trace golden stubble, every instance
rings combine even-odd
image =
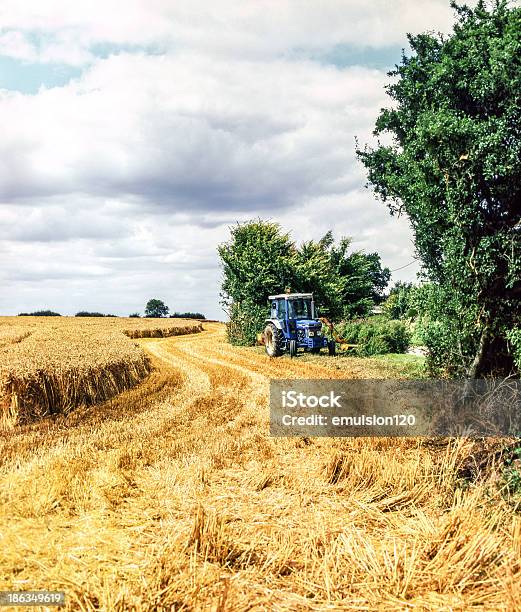
[[[364,374],[363,360],[326,357],[270,360],[256,350],[232,348],[225,343],[223,326],[205,323],[201,334],[138,341],[151,360],[151,373],[143,382],[106,402],[17,427],[1,435],[0,500],[0,588],[66,590],[70,610],[514,610],[521,594],[521,523],[513,508],[500,496],[493,462],[462,487],[460,473],[479,455],[492,455],[502,441],[367,438],[323,439],[270,438],[269,434],[268,378],[388,376],[374,365]]]

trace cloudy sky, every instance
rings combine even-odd
[[[453,16],[446,0],[206,0],[88,0],[1,0],[0,13],[0,314],[50,307],[68,315],[85,308],[123,315],[142,310],[149,297],[161,298],[174,310],[196,310],[220,319],[219,290],[221,275],[215,246],[229,237],[229,225],[256,217],[279,221],[297,241],[320,238],[328,229],[353,238],[353,248],[380,252],[384,264],[395,270],[410,263],[414,255],[407,219],[393,219],[365,186],[364,171],[354,156],[355,136],[367,143],[380,107],[388,104],[383,87],[406,42],[406,31],[449,31]],[[393,273],[393,280],[415,278],[416,264]]]

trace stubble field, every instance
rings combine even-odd
[[[223,325],[207,323],[203,332],[190,335],[136,340],[149,357],[152,373],[140,384],[106,402],[9,428],[0,436],[0,589],[49,589],[66,591],[69,610],[469,610],[516,610],[521,596],[521,521],[500,490],[494,464],[482,461],[501,445],[501,441],[402,439],[277,439],[269,437],[268,386],[270,378],[379,378],[401,375],[375,360],[323,356],[270,360],[257,350],[232,348],[225,342]]]

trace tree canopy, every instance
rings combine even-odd
[[[145,317],[154,318],[159,318],[167,316],[169,312],[169,308],[164,303],[164,302],[158,299],[152,299],[147,302],[145,309]]]
[[[423,265],[424,275],[437,285],[433,321],[443,341],[432,339],[431,354],[452,372],[478,376],[494,372],[508,373],[513,368],[508,333],[520,325],[521,261],[521,9],[509,7],[505,0],[496,0],[492,6],[480,0],[475,8],[451,3],[456,13],[456,23],[450,36],[431,34],[408,35],[412,54],[403,54],[401,62],[390,74],[394,80],[386,89],[394,105],[382,111],[375,125],[375,135],[390,134],[393,142],[357,151],[368,172],[369,183],[393,214],[406,213],[414,230],[416,251]]]
[[[382,299],[383,291],[389,282],[390,272],[381,266],[380,258],[377,253],[366,254],[360,251],[350,252],[351,241],[344,237],[336,245],[331,231],[317,241],[308,241],[298,246],[278,224],[257,220],[242,224],[238,224],[231,229],[231,240],[219,246],[218,250],[223,266],[222,300],[233,321],[241,321],[237,325],[237,334],[241,342],[248,343],[253,341],[257,332],[261,331],[268,311],[268,295],[286,292],[313,292],[320,313],[336,320],[367,314],[372,307]]]

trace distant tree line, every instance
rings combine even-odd
[[[147,304],[145,308],[145,317],[150,318],[158,318],[168,316],[169,309],[162,300],[152,299]],[[176,312],[170,315],[170,318],[197,319],[206,319],[205,315],[198,312],[184,312],[182,313]],[[106,314],[96,311],[79,311],[73,316],[78,317],[99,317],[116,318],[118,315],[110,314]],[[23,312],[18,314],[18,316],[62,316],[61,314],[50,310],[41,310],[29,313]],[[141,314],[137,311],[129,315],[130,318],[140,318]]]
[[[105,314],[98,312],[81,311],[75,314],[76,317],[115,317],[118,315],[109,314]]]
[[[146,303],[144,314],[145,318],[161,318],[166,317],[173,318],[196,319],[206,319],[205,315],[199,312],[174,312],[173,314],[169,314],[169,307],[161,299],[153,298]],[[128,316],[132,318],[137,318],[141,316],[137,311]]]
[[[36,311],[31,313],[27,313],[23,312],[18,314],[18,316],[60,316],[62,315],[58,313],[50,310],[39,310],[41,311]]]
[[[206,319],[205,315],[201,313],[195,312],[186,312],[180,313],[176,312],[172,314],[171,313],[170,318],[196,319]]]

